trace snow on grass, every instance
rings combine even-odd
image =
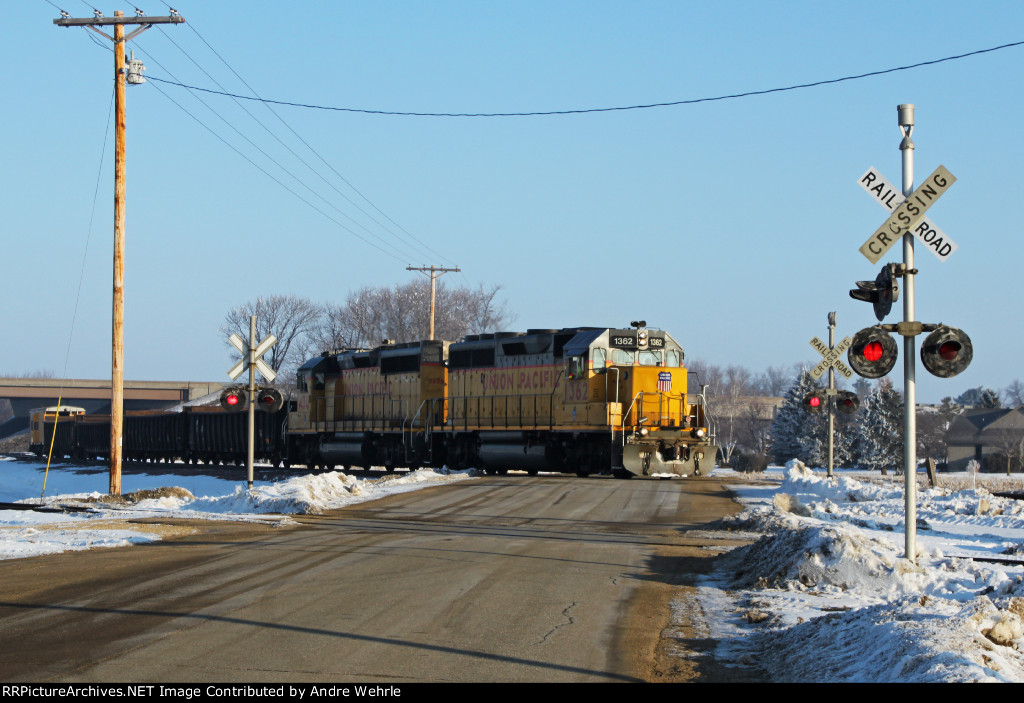
[[[469,478],[470,473],[428,469],[364,479],[339,472],[325,472],[256,482],[250,491],[244,481],[232,480],[226,470],[209,476],[189,467],[185,475],[175,475],[157,465],[140,471],[124,470],[122,477],[122,497],[115,499],[96,490],[108,486],[107,470],[63,465],[52,466],[47,474],[45,464],[5,459],[0,462],[0,502],[37,506],[46,510],[0,509],[0,560],[94,548],[122,546],[160,539],[168,530],[127,522],[141,518],[178,518],[236,520],[285,523],[289,515],[317,513],[400,493]],[[170,482],[183,483],[188,487],[166,485]],[[47,487],[45,497],[41,497],[44,479]]]
[[[873,477],[842,475],[832,479],[792,461],[778,485],[741,490],[748,509],[728,522],[735,529],[760,534],[759,540],[719,556],[714,574],[703,581],[697,596],[711,636],[719,640],[717,657],[760,670],[767,680],[821,682],[1024,682],[1024,556],[1019,564],[993,563],[972,559],[1016,554],[1024,543],[1024,512],[1019,501],[992,495],[986,488],[928,488],[917,495],[917,555],[913,563],[905,558],[903,483],[878,484]]]

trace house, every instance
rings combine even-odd
[[[1020,471],[1024,449],[1024,406],[1016,408],[976,408],[966,410],[953,420],[946,434],[948,471],[965,471],[970,460],[977,460],[984,471],[1006,471],[1006,463],[1009,458],[1012,471]]]

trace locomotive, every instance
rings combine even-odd
[[[430,340],[401,344],[387,343],[372,349],[346,349],[326,352],[302,365],[297,374],[298,408],[288,416],[287,455],[290,462],[316,466],[353,466],[478,468],[490,473],[555,471],[579,474],[610,473],[623,477],[659,474],[697,475],[713,466],[717,450],[711,436],[703,393],[688,394],[683,348],[667,332],[648,328],[641,321],[628,329],[583,327],[471,335],[456,343]]]
[[[386,469],[431,467],[476,468],[495,475],[511,470],[568,472],[582,476],[611,473],[616,476],[698,475],[713,468],[716,452],[703,393],[689,393],[683,348],[667,333],[636,322],[629,328],[572,327],[470,335],[458,342],[430,340],[398,344],[388,341],[374,348],[324,351],[298,368],[294,402],[274,413],[259,413],[255,456],[273,463],[321,468],[382,466]],[[221,463],[245,461],[245,414],[210,408],[185,408],[183,412],[126,413],[123,450],[127,459]],[[110,418],[75,414],[71,429],[58,432],[57,452],[74,456],[105,456]],[[47,441],[54,430],[47,422]]]

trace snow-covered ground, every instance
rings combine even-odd
[[[795,682],[1024,682],[1024,562],[1024,515],[1024,502],[995,496],[980,486],[983,481],[995,484],[995,490],[1021,487],[1020,479],[1005,486],[998,476],[939,475],[939,488],[925,488],[924,475],[920,475],[917,503],[917,557],[914,564],[905,558],[903,478],[838,472],[832,480],[797,463],[778,473],[782,484],[735,487],[747,509],[728,524],[757,540],[720,557],[713,576],[705,579],[694,602],[681,600],[674,606],[704,620],[705,635],[717,640],[716,659],[760,668],[770,680]],[[1018,564],[995,563],[981,559],[1020,560]]]
[[[714,574],[703,581],[695,598],[677,600],[675,607],[704,630],[695,635],[717,640],[717,660],[762,668],[766,677],[780,681],[932,682],[989,681],[1024,682],[1024,658],[1018,648],[1024,644],[1024,502],[993,496],[982,484],[997,490],[1023,487],[1020,481],[1000,486],[998,477],[940,474],[940,488],[925,488],[922,474],[917,503],[917,558],[914,564],[904,558],[902,478],[839,471],[833,480],[797,465],[769,470],[758,484],[733,486],[747,510],[725,523],[731,537],[747,535],[755,542],[720,556]],[[96,502],[106,483],[106,469],[57,466],[47,476],[44,504],[88,508],[78,512],[44,512],[0,509],[0,559],[142,542],[161,538],[144,525],[124,523],[127,518],[156,517],[287,521],[289,514],[326,510],[391,494],[466,478],[468,474],[426,470],[364,479],[330,471],[305,476],[269,475],[249,493],[241,482],[195,470],[162,472],[157,464],[151,473],[125,473],[121,492],[139,500],[117,505]],[[42,464],[0,459],[0,502],[40,502],[43,478]],[[1020,564],[1001,564],[980,560],[993,558],[1022,560]],[[732,472],[715,470],[728,485]]]
[[[119,546],[156,540],[167,531],[154,526],[125,523],[138,518],[161,517],[286,522],[289,515],[334,509],[395,494],[468,478],[469,472],[448,472],[425,469],[410,473],[383,474],[378,478],[359,478],[339,472],[321,472],[304,476],[261,468],[252,491],[247,491],[245,477],[226,478],[223,471],[207,474],[200,468],[154,464],[145,473],[133,470],[122,473],[122,495],[129,500],[121,503],[99,502],[109,480],[107,467],[51,466],[48,474],[44,463],[18,461],[0,455],[0,503],[40,504],[54,508],[53,512],[0,508],[0,559],[17,558],[75,550]]]

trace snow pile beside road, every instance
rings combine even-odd
[[[1024,564],[998,564],[970,559],[1016,552],[1024,541],[1024,515],[1017,501],[996,497],[982,489],[928,489],[918,497],[917,563],[904,559],[903,491],[895,486],[879,486],[846,477],[831,479],[795,464],[789,467],[777,493],[761,497],[732,521],[738,528],[763,534],[756,542],[723,555],[701,591],[706,613],[720,613],[709,628],[721,640],[719,658],[732,658],[761,669],[768,679],[780,681],[867,682],[1024,681]]]

